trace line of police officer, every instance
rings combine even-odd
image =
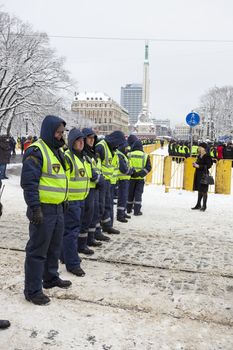
[[[66,288],[71,287],[71,281],[60,279],[58,272],[58,264],[59,258],[64,262],[68,271],[77,276],[84,276],[85,272],[81,269],[79,253],[90,254],[95,252],[88,246],[99,246],[110,238],[102,233],[117,234],[121,232],[113,227],[113,196],[117,181],[119,185],[117,211],[117,220],[125,222],[130,218],[128,214],[134,210],[134,215],[141,215],[142,196],[144,184],[144,178],[151,169],[149,157],[143,152],[141,141],[132,135],[128,139],[131,148],[128,154],[125,136],[121,131],[115,131],[96,144],[97,138],[93,130],[86,128],[81,131],[75,128],[70,131],[68,137],[68,149],[64,151],[65,142],[63,138],[66,122],[60,118],[55,116],[46,116],[42,123],[40,138],[27,149],[24,156],[21,179],[21,185],[24,191],[24,197],[27,204],[27,216],[29,220],[29,240],[26,247],[25,270],[25,284],[24,293],[26,300],[38,305],[44,305],[50,302],[49,297],[43,293],[43,288],[47,289],[55,287]]]

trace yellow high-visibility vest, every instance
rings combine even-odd
[[[129,180],[131,176],[129,175],[123,174],[120,170],[119,168],[118,173],[118,179],[121,180]],[[124,159],[128,167],[129,167],[129,160],[125,154],[118,150],[117,151],[116,153],[121,155]]]
[[[90,188],[90,179],[92,175],[91,166],[85,159],[83,163],[72,151],[68,150],[65,153],[67,157],[69,157],[70,161],[72,162],[73,168],[70,174],[69,183],[69,188],[68,199],[69,201],[80,200],[84,200],[87,196],[89,192]]]
[[[91,158],[90,156],[86,155],[87,158],[90,164],[92,169],[98,174],[102,174],[101,167],[101,162],[99,158],[96,162],[95,158]],[[90,181],[90,188],[94,188],[96,187],[96,183],[92,181]]]
[[[130,152],[128,155],[130,167],[132,167],[138,172],[144,169],[146,165],[148,156],[148,154],[144,153],[145,152],[138,150],[137,150]],[[135,179],[143,179],[143,177],[135,177],[137,178],[132,178]]]
[[[115,184],[116,184],[118,179],[119,165],[119,159],[115,151],[112,161],[112,165],[114,166],[114,170],[111,178],[110,179],[110,183],[114,185]]]
[[[104,149],[104,158],[103,162],[101,159],[101,162],[102,172],[105,179],[110,181],[113,175],[114,170],[115,168],[113,164],[112,165],[113,159],[113,157],[108,145],[107,144],[105,140],[101,140],[97,145],[102,145]]]
[[[43,158],[42,173],[39,183],[39,197],[41,203],[54,204],[60,204],[67,199],[68,191],[68,180],[66,175],[66,171],[64,170],[62,165],[59,160],[45,142],[41,138],[28,147],[38,147],[40,150]]]

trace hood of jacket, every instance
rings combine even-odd
[[[64,145],[64,140],[62,137],[61,141],[56,140],[54,136],[56,131],[62,123],[65,127],[66,126],[66,122],[61,118],[56,116],[51,115],[47,115],[44,119],[41,126],[40,137],[46,144],[52,148],[58,148]]]
[[[105,140],[108,144],[112,150],[113,150],[122,145],[126,142],[125,136],[123,132],[121,131],[115,131],[105,137]]]
[[[137,139],[139,140],[137,140],[133,143],[131,147],[131,151],[137,151],[135,150],[143,151],[143,146],[141,140]]]
[[[68,146],[71,151],[73,151],[73,145],[75,141],[79,138],[84,138],[84,134],[82,133],[80,129],[74,128],[70,130],[68,137]]]
[[[136,140],[138,140],[137,136],[133,134],[132,134],[130,135],[129,135],[127,140],[130,147]]]

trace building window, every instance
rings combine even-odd
[[[109,123],[111,123],[111,118],[109,118]]]
[[[106,118],[104,119],[104,123],[107,123]]]

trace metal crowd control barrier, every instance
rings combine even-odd
[[[146,179],[146,183],[150,183],[160,185],[165,185],[165,192],[167,192],[171,189],[182,189],[192,191],[193,189],[193,185],[195,170],[191,164],[197,159],[193,157],[183,158],[185,157],[177,157],[158,155],[154,154],[150,154],[151,161],[152,165],[152,171],[147,175]],[[209,186],[209,192],[212,193],[227,194],[231,194],[232,161],[233,160],[214,160],[213,165],[210,170],[210,174],[214,177],[215,184]]]

